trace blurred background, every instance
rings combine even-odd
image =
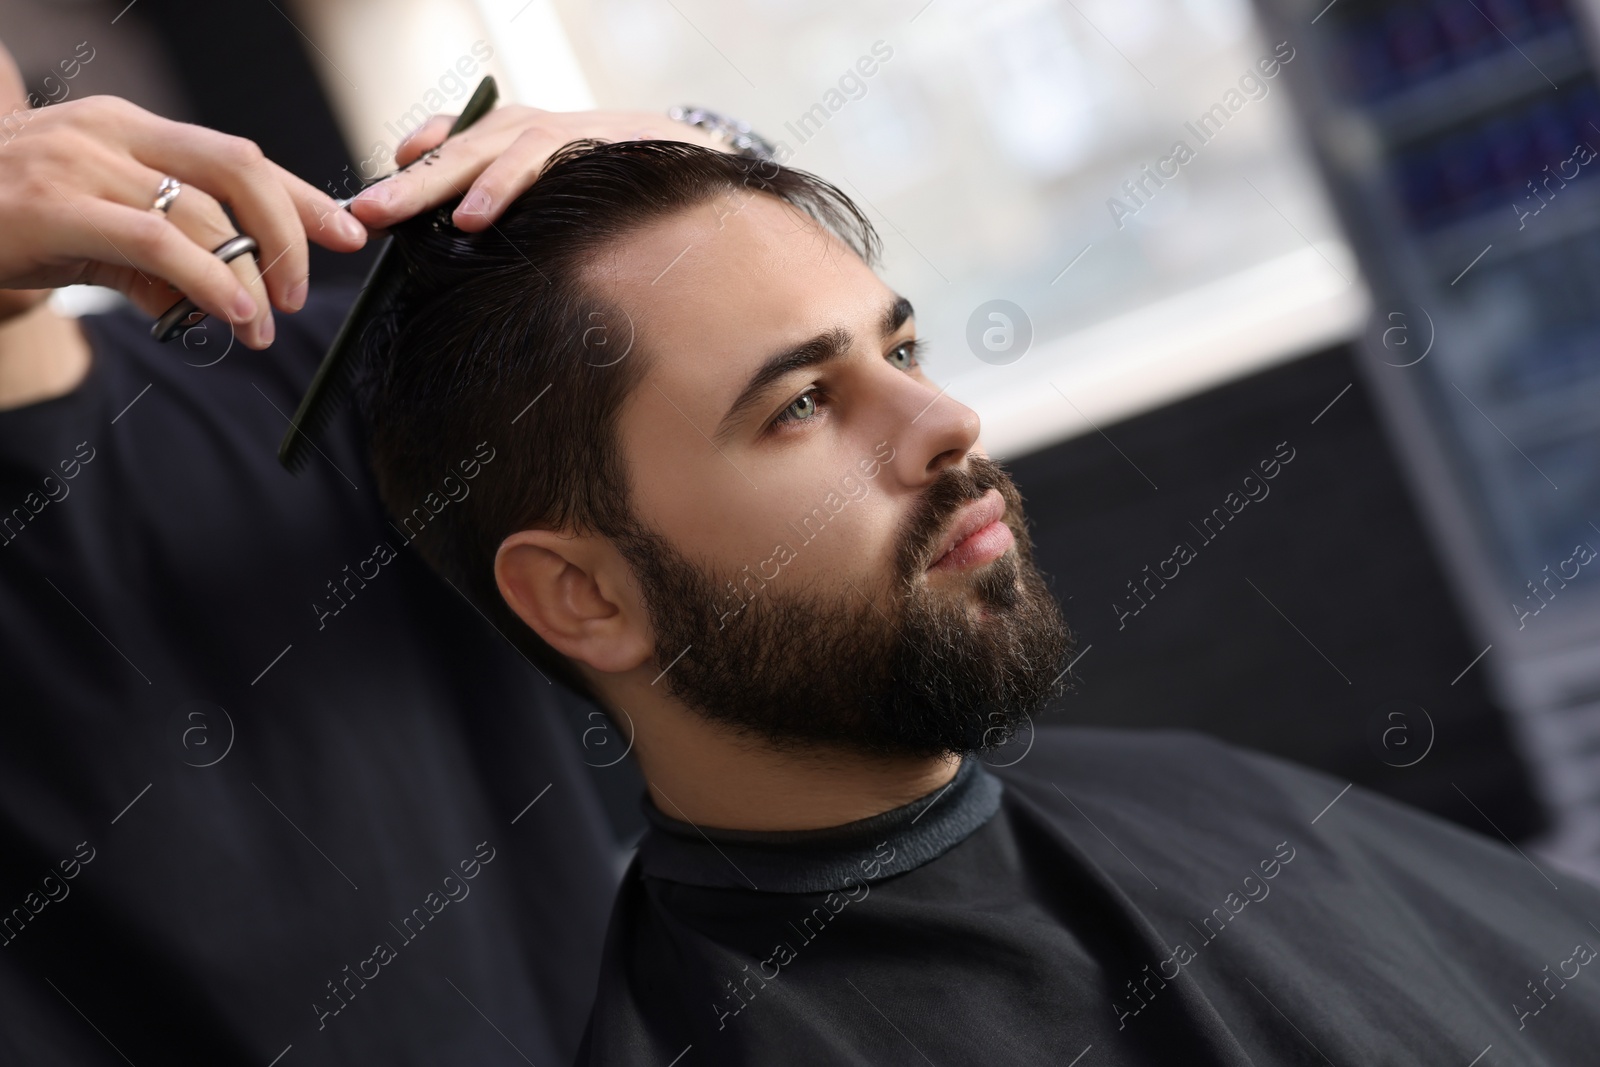
[[[222,5],[186,0],[0,0],[0,31],[41,106],[102,92],[256,140],[273,159],[339,197],[392,168],[393,147],[431,113],[456,111],[483,72],[495,73],[505,99],[548,109],[708,107],[739,117],[858,200],[886,237],[886,279],[915,302],[931,375],[983,416],[985,446],[1010,462],[1030,505],[1041,561],[1080,636],[1079,686],[1051,711],[1051,721],[1197,729],[1312,765],[1525,846],[1555,863],[1600,875],[1600,460],[1600,118],[1594,5],[1545,0],[1258,0],[902,0],[845,4],[763,0],[288,0]],[[637,784],[625,763],[596,770],[624,837],[635,833]],[[317,284],[359,283],[366,259],[316,254]],[[57,304],[75,314],[105,305],[105,294],[71,290]],[[988,761],[1024,759],[1027,735]]]

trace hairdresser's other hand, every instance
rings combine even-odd
[[[370,230],[380,230],[459,196],[463,200],[452,215],[453,224],[466,232],[485,230],[514,198],[531,186],[547,159],[564,144],[586,138],[614,141],[642,139],[671,139],[717,148],[722,146],[706,132],[652,112],[614,111],[554,112],[518,105],[507,105],[492,111],[469,129],[445,141],[455,116],[437,114],[411,134],[396,150],[396,165],[405,166],[427,151],[440,148],[434,159],[370,186],[355,199],[350,209]]]
[[[161,118],[121,98],[95,95],[31,111],[11,56],[0,50],[0,234],[0,289],[5,290],[0,316],[22,312],[47,293],[18,293],[86,282],[118,289],[146,313],[160,314],[185,294],[208,313],[233,323],[242,343],[264,349],[272,337],[271,306],[290,313],[304,305],[309,263],[307,237],[335,251],[352,251],[364,245],[367,234],[328,197],[265,158],[252,141]],[[224,265],[210,251],[236,233],[221,205],[230,206],[243,232],[257,239],[264,275],[250,255]],[[163,175],[175,176],[184,186],[166,216],[151,208]]]

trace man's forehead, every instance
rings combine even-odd
[[[772,346],[803,339],[836,326],[858,331],[879,320],[893,294],[852,249],[802,211],[771,196],[734,191],[651,224],[600,255],[591,266],[593,283],[630,318],[639,343],[651,356],[652,372],[674,379],[711,373],[730,376],[724,387],[731,394]]]
[[[739,281],[751,283],[781,279],[798,269],[812,282],[821,274],[869,269],[847,245],[800,209],[769,195],[733,190],[645,225],[605,249],[590,266],[590,276],[621,302],[666,303],[676,297],[683,299]]]

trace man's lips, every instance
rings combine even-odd
[[[985,495],[967,506],[958,514],[941,542],[929,570],[958,569],[988,562],[999,557],[1014,543],[1014,537],[1003,519],[1006,508],[1005,500],[997,489],[990,489]]]

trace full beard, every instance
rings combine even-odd
[[[656,668],[670,694],[707,718],[774,748],[793,751],[826,746],[885,756],[926,756],[993,749],[1008,740],[1058,689],[1075,640],[1036,565],[1019,492],[1003,470],[985,457],[971,455],[966,470],[947,467],[924,493],[898,538],[893,575],[876,590],[849,583],[838,593],[808,586],[783,590],[781,573],[732,617],[721,608],[732,578],[708,572],[680,554],[664,538],[638,526],[616,541],[634,567],[656,634]],[[997,559],[960,574],[962,584],[936,590],[924,577],[937,543],[956,511],[992,488],[1001,491],[1015,545]],[[887,592],[888,610],[876,603],[873,594]],[[982,611],[969,607],[969,591]]]

